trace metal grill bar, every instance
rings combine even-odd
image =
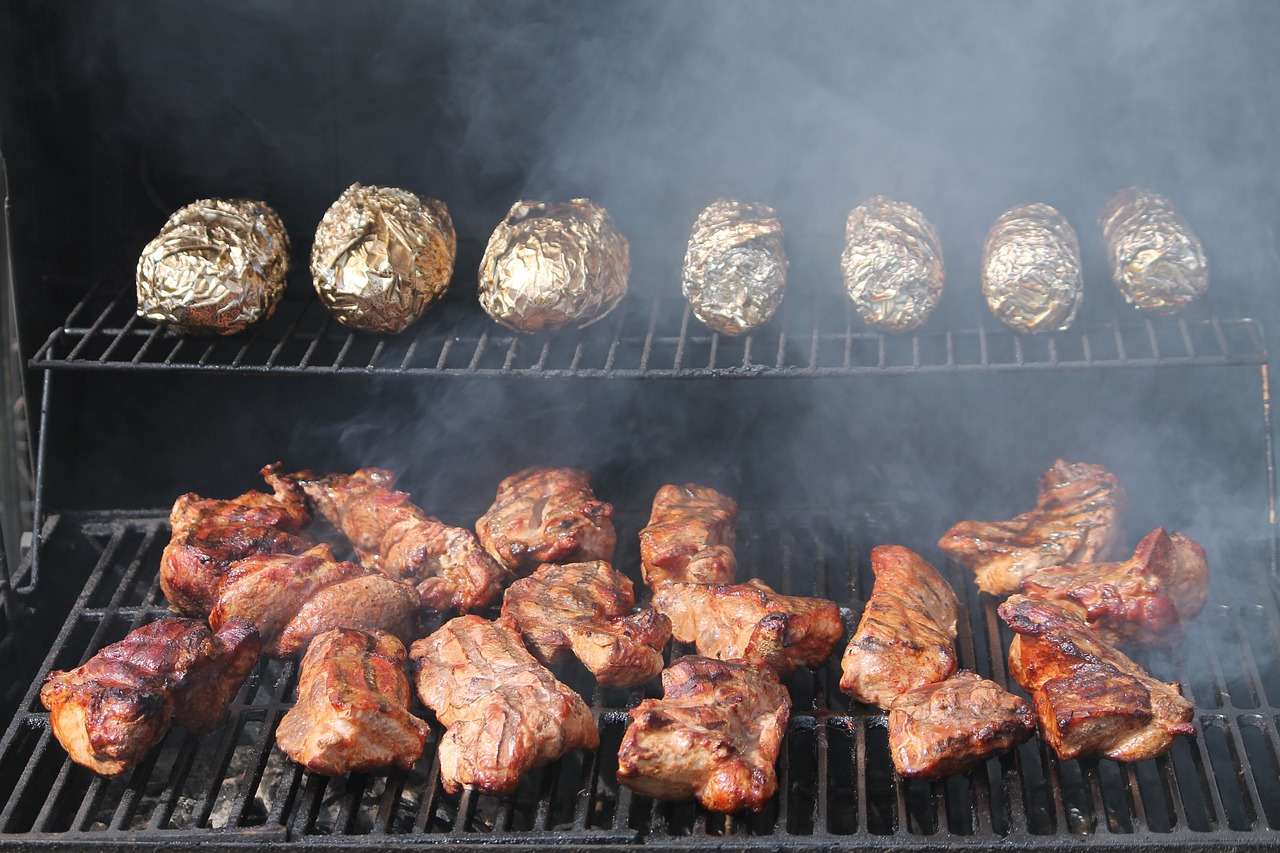
[[[933,783],[904,782],[888,768],[884,715],[851,703],[836,688],[840,657],[816,673],[799,672],[788,681],[796,706],[779,764],[780,793],[761,815],[719,817],[687,804],[666,804],[635,796],[614,781],[615,752],[632,708],[646,690],[612,691],[575,683],[589,698],[605,746],[532,772],[516,795],[503,799],[443,792],[434,756],[438,727],[418,768],[329,780],[289,763],[274,746],[274,729],[290,704],[297,667],[291,662],[261,663],[235,699],[229,724],[202,739],[177,731],[141,766],[121,779],[103,779],[71,763],[53,739],[36,693],[47,671],[76,665],[129,629],[166,614],[154,576],[167,531],[163,513],[99,513],[60,517],[47,547],[69,578],[84,578],[83,592],[0,745],[0,846],[78,849],[199,842],[239,850],[297,846],[372,850],[490,840],[519,847],[625,845],[678,850],[724,841],[745,849],[849,846],[883,849],[944,844],[978,851],[1023,846],[1264,850],[1280,844],[1279,740],[1280,619],[1263,557],[1229,600],[1215,600],[1193,627],[1183,650],[1207,655],[1194,669],[1160,654],[1144,661],[1158,678],[1179,678],[1196,702],[1200,735],[1154,761],[1129,766],[1096,761],[1061,762],[1036,741],[965,775]],[[901,513],[860,511],[847,518],[820,520],[775,513],[743,520],[742,570],[788,592],[837,596],[851,630],[870,585],[865,555],[873,544],[903,537]],[[994,602],[957,576],[964,604],[957,647],[962,665],[1008,685],[1004,659],[1009,634],[995,618]]]
[[[314,294],[288,295],[274,316],[253,331],[227,339],[202,340],[181,337],[137,319],[129,290],[106,284],[94,286],[34,356],[32,366],[46,369],[181,371],[185,372],[465,377],[616,378],[783,377],[1096,368],[1264,364],[1268,358],[1260,324],[1249,318],[1222,318],[1204,301],[1176,318],[1148,318],[1105,298],[1090,300],[1070,331],[1025,337],[981,320],[976,327],[946,328],[945,318],[937,318],[916,334],[884,335],[863,324],[843,292],[816,293],[795,289],[774,319],[751,335],[737,338],[716,334],[696,320],[685,302],[665,295],[632,295],[608,321],[550,336],[521,336],[495,325],[474,303],[450,298],[404,334],[387,337],[355,333],[333,322]]]

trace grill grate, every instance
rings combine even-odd
[[[1206,610],[1175,655],[1154,654],[1144,661],[1157,677],[1179,681],[1196,704],[1200,737],[1181,740],[1167,756],[1130,766],[1107,761],[1057,761],[1036,740],[968,774],[932,783],[901,781],[891,772],[883,716],[852,704],[838,692],[839,662],[788,679],[795,709],[780,761],[780,792],[760,815],[715,816],[687,803],[668,804],[635,795],[615,783],[616,751],[627,723],[626,709],[657,690],[600,690],[579,670],[558,673],[588,697],[602,732],[602,746],[596,753],[578,753],[529,774],[517,795],[503,799],[442,792],[433,755],[439,727],[415,769],[326,780],[286,761],[274,745],[274,727],[291,702],[296,672],[293,662],[261,663],[237,698],[228,725],[201,739],[175,730],[144,764],[119,779],[104,779],[70,762],[51,734],[36,694],[47,671],[74,667],[133,628],[165,614],[155,572],[168,531],[163,512],[71,514],[52,518],[46,547],[67,580],[84,581],[83,591],[0,745],[0,846],[91,849],[192,843],[229,849],[331,847],[355,850],[497,841],[521,847],[643,845],[650,850],[716,845],[742,848],[921,847],[1093,846],[1198,849],[1274,849],[1280,842],[1280,616],[1264,570],[1265,554],[1236,554],[1229,565],[1246,567]],[[875,505],[839,517],[743,513],[742,574],[758,576],[785,592],[829,596],[844,605],[847,630],[855,624],[871,580],[866,554],[874,543],[912,540],[903,509]],[[962,664],[1007,685],[1004,657],[1010,635],[994,614],[995,603],[958,574],[950,578],[966,604],[958,644]],[[622,515],[618,565],[637,565],[635,534],[643,518]],[[921,549],[946,571],[937,553]]]
[[[1071,331],[1021,337],[988,316],[971,328],[950,329],[938,317],[917,334],[882,335],[865,326],[839,287],[816,295],[794,287],[775,319],[752,335],[736,338],[715,334],[698,322],[678,293],[628,297],[613,314],[586,329],[545,336],[516,335],[493,322],[470,300],[453,295],[403,335],[386,337],[353,333],[331,319],[310,288],[304,296],[288,294],[272,318],[253,331],[227,339],[196,339],[173,334],[137,317],[131,287],[94,286],[31,360],[35,368],[167,370],[225,373],[523,377],[652,378],[842,376],[865,374],[1210,365],[1266,363],[1266,350],[1259,323],[1247,318],[1221,319],[1203,302],[1176,318],[1147,318],[1106,298],[1089,299]]]

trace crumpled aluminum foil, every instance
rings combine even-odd
[[[141,253],[136,271],[137,314],[180,333],[205,336],[234,334],[270,317],[283,293],[290,264],[288,235],[277,213],[262,201],[207,199],[191,203],[175,212]]]
[[[788,262],[783,244],[783,229],[772,208],[762,204],[741,202],[721,199],[708,206],[696,219],[688,245],[682,273],[682,291],[697,318],[717,332],[732,336],[750,332],[769,320],[780,304],[785,294]]]
[[[1078,239],[1070,223],[1053,207],[1038,203],[1018,206],[1005,211],[996,221],[988,234],[982,257],[982,289],[992,313],[1009,327],[1021,333],[1066,330],[1072,323],[1083,298],[1083,283]]]
[[[325,213],[316,230],[311,257],[311,274],[322,303],[341,324],[364,331],[388,334],[398,333],[420,318],[448,290],[456,255],[456,234],[445,203],[401,189],[355,184],[346,190]]]
[[[563,202],[517,201],[490,237],[479,271],[479,297],[482,307],[494,320],[516,331],[532,333],[557,330],[571,325],[583,327],[599,320],[613,310],[626,293],[630,271],[629,245],[605,209],[584,198]]]
[[[1164,196],[1140,187],[1129,187],[1115,194],[1103,207],[1099,220],[1106,252],[1115,282],[1128,304],[1152,314],[1165,315],[1179,313],[1207,290],[1209,282],[1209,270],[1201,242],[1188,223]]]
[[[920,326],[927,320],[942,296],[945,278],[941,241],[933,225],[912,205],[883,196],[877,196],[851,210],[846,225],[846,243],[840,260],[846,288],[860,316],[867,323],[888,332],[907,332]]]

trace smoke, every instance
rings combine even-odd
[[[1212,300],[1221,313],[1259,314],[1274,329],[1280,179],[1271,161],[1280,126],[1280,7],[1270,3],[1113,2],[1042,3],[736,2],[560,3],[116,4],[85,9],[63,58],[78,85],[95,89],[87,128],[116,175],[130,233],[113,251],[136,252],[172,208],[201,195],[253,195],[277,205],[293,234],[301,289],[311,230],[329,203],[352,181],[402,186],[447,201],[462,243],[454,296],[467,299],[483,242],[514,199],[589,197],[607,207],[632,244],[632,299],[675,290],[689,228],[699,209],[720,196],[771,203],[785,223],[794,297],[840,287],[838,261],[848,209],[877,193],[911,201],[939,227],[947,264],[947,291],[929,330],[992,322],[978,291],[978,262],[986,230],[1003,209],[1033,200],[1052,204],[1070,218],[1082,240],[1088,306],[1116,303],[1093,220],[1108,195],[1138,183],[1170,196],[1202,236],[1212,265]],[[575,464],[595,471],[607,499],[641,509],[662,482],[700,480],[757,503],[837,509],[875,501],[907,505],[903,543],[927,552],[944,528],[962,516],[1007,517],[1031,505],[1036,477],[1058,457],[1105,463],[1122,475],[1134,500],[1131,545],[1158,523],[1183,529],[1206,545],[1216,568],[1267,536],[1264,442],[1256,371],[1215,369],[740,383],[391,383],[316,401],[272,398],[255,416],[284,425],[288,453],[253,440],[234,448],[246,471],[281,455],[299,467],[383,465],[403,472],[404,483],[429,510],[462,523],[507,472],[533,464]]]

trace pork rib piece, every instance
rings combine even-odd
[[[529,468],[504,479],[499,485],[495,501],[476,524],[476,531],[486,551],[496,560],[517,576],[526,576],[545,563],[562,563],[601,560],[612,563],[617,534],[612,523],[613,506],[596,498],[590,486],[590,476],[587,472],[569,468]]]
[[[754,579],[743,584],[721,585],[668,583],[658,587],[653,596],[653,607],[670,618],[673,634],[679,642],[695,644],[698,654],[723,660],[742,659],[755,664],[768,664],[784,676],[800,666],[818,667],[825,663],[844,633],[838,605],[824,599],[782,595],[760,581]]]
[[[1072,612],[1109,641],[1168,645],[1182,638],[1185,624],[1201,612],[1207,598],[1209,575],[1204,551],[1197,543],[1180,533],[1169,534],[1161,527],[1142,539],[1130,560],[1111,563],[1081,563],[1043,569],[1023,578],[1021,593],[1033,599],[1057,603]]]
[[[228,566],[236,561],[255,554],[300,553],[310,545],[298,535],[312,520],[306,497],[294,483],[280,476],[280,463],[265,466],[260,472],[273,488],[272,496],[254,490],[231,500],[206,499],[192,493],[179,496],[170,513],[172,536],[161,557],[160,582],[162,591],[175,609],[188,615],[200,617],[207,616],[214,604]]]
[[[663,485],[655,496],[648,525],[639,532],[643,580],[655,589],[668,582],[682,582],[712,584],[729,584],[736,578],[737,564],[734,548],[736,543],[735,525],[740,509],[735,501],[713,489],[695,484]]]
[[[966,771],[998,753],[1014,747],[1028,740],[1036,730],[1035,716],[1030,706],[1021,698],[970,671],[963,670],[944,681],[925,685],[906,692],[895,701],[888,715],[890,754],[899,775],[924,779],[934,779]]]
[[[333,776],[394,766],[410,770],[421,756],[430,729],[425,722],[409,713],[410,687],[404,669],[407,654],[402,642],[385,632],[337,628],[315,637],[302,660],[295,704],[282,718],[276,733],[277,744],[289,758],[315,772]]]
[[[501,796],[515,792],[526,769],[550,763],[575,748],[595,749],[599,744],[599,734],[589,709],[578,694],[560,682],[525,650],[519,635],[504,625],[468,615],[454,618],[429,637],[414,642],[410,652],[418,695],[447,729],[438,748],[441,779],[447,791],[455,792],[464,786],[475,787],[485,794]]]
[[[42,703],[49,711],[52,731],[74,761],[103,775],[118,775],[135,767],[165,736],[174,722],[197,735],[219,728],[226,719],[231,701],[259,658],[259,636],[251,624],[235,619],[214,633],[202,621],[169,616],[136,629],[119,642],[104,648],[75,670],[51,672],[39,695]]]
[[[709,811],[731,813],[745,808],[759,812],[777,790],[776,763],[789,718],[790,700],[773,669],[739,661],[721,661],[699,656],[681,657],[663,672],[664,698],[643,700],[630,714],[632,720],[619,749],[618,781],[643,795],[663,799],[695,799]]]
[[[1099,755],[1119,761],[1141,761],[1165,752],[1178,736],[1195,734],[1194,708],[1174,686],[1156,680],[1125,655],[1109,645],[1070,612],[1054,604],[1040,602],[1018,595],[1000,605],[999,614],[1017,634],[1009,648],[1010,673],[1032,697],[1042,736],[1062,759]]]
[[[1101,466],[1085,463],[1069,463],[1060,459],[1039,479],[1039,495],[1035,508],[1008,521],[962,521],[953,526],[937,543],[956,561],[975,572],[978,588],[993,595],[1004,596],[1017,592],[1024,577],[1040,569],[1057,565],[1108,560],[1115,554],[1121,539],[1121,519],[1128,503],[1125,493],[1116,476]]]
[[[876,578],[857,630],[843,655],[841,690],[855,699],[887,710],[907,690],[948,679],[957,669],[955,642],[959,604],[953,590],[927,561],[903,546],[881,545],[871,551],[871,566]]]
[[[508,572],[484,551],[475,535],[467,529],[449,526],[412,504],[408,494],[393,489],[396,475],[384,469],[366,468],[349,475],[336,473],[318,477],[308,472],[291,475],[319,512],[345,535],[359,555],[361,563],[394,578],[410,582],[418,589],[424,606],[439,610],[453,608],[463,612],[481,608],[498,600]]]
[[[336,560],[327,546],[321,544],[300,555],[263,554],[240,560],[228,567],[208,621],[216,629],[237,617],[255,624],[263,639],[263,652],[274,657],[290,657],[304,650],[314,637],[333,628],[380,629],[405,638],[413,633],[420,598],[412,586],[355,563]]]
[[[635,602],[632,581],[601,560],[560,565],[546,564],[528,577],[515,582],[506,592],[501,615],[515,626],[537,659],[550,667],[570,655],[580,660],[602,686],[629,687],[648,681],[663,670],[662,650],[671,634],[671,621],[650,607],[633,613]]]

